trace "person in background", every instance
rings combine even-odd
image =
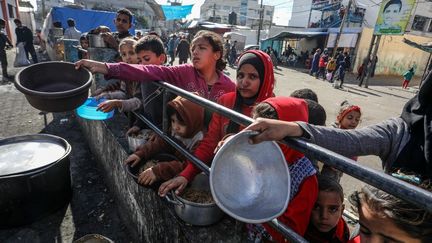
[[[343,189],[340,184],[328,178],[319,175],[318,180],[318,189],[319,187],[318,197],[313,208],[308,228],[305,234],[305,239],[311,242],[330,243],[334,242],[345,243],[349,241],[350,234],[348,226],[342,216],[345,207],[344,202],[344,196]]]
[[[315,76],[319,69],[319,63],[321,51],[322,50],[318,48],[315,52],[313,56],[311,64],[310,75]]]
[[[143,36],[142,32],[140,31],[136,31],[135,39],[138,40],[142,38]]]
[[[71,18],[70,17],[67,21],[68,27],[65,31],[64,34],[64,38],[67,39],[74,39],[79,40],[81,36],[81,31],[77,30],[75,26],[75,20]]]
[[[10,40],[4,32],[5,24],[6,24],[5,20],[1,19],[0,20],[0,59],[2,70],[2,81],[11,81],[12,77],[8,74],[7,69],[8,64],[7,59],[6,51],[5,48],[9,48],[13,47],[13,46]]]
[[[304,99],[307,99],[312,100],[318,103],[318,98],[316,92],[313,91],[313,90],[306,88],[302,89],[299,89],[294,91],[289,95],[292,97]]]
[[[133,15],[131,11],[125,8],[117,11],[116,16],[117,17],[113,20],[117,31],[113,33],[111,32],[101,32],[104,40],[110,48],[117,50],[119,49],[119,44],[122,39],[129,37],[134,37],[130,34],[129,30],[132,26],[132,23]]]
[[[14,22],[16,26],[15,32],[17,37],[17,44],[21,42],[25,42],[24,47],[27,59],[29,59],[29,52],[31,55],[33,63],[38,63],[38,60],[37,55],[35,49],[33,45],[33,34],[31,30],[27,27],[22,25],[22,22],[18,19],[14,19]]]
[[[169,129],[171,137],[180,142],[181,145],[190,152],[194,151],[198,144],[203,138],[204,134],[203,132],[204,108],[199,105],[179,96],[167,104],[167,114],[170,119],[170,127]],[[157,181],[163,180],[164,181],[171,179],[179,173],[185,168],[186,164],[177,159],[172,161],[159,161],[156,165],[149,168],[141,173],[138,178],[138,182],[143,185],[150,185]],[[137,150],[124,161],[125,164],[129,164],[133,167],[137,165],[140,161],[149,159],[158,153],[162,152],[171,154],[174,153],[179,158],[185,158],[180,153],[176,153],[174,149],[166,143],[164,139],[157,135],[153,135],[151,139],[144,144],[138,147]]]
[[[185,64],[190,56],[190,45],[188,41],[186,40],[185,36],[182,36],[178,45],[177,46],[176,50],[176,54],[179,58],[179,64]]]
[[[237,41],[234,41],[234,42],[231,46],[229,57],[230,57],[229,59],[229,63],[231,67],[235,65],[237,57],[237,49],[236,44],[237,46]]]
[[[316,78],[319,79],[321,77],[322,77],[324,81],[326,78],[325,72],[328,61],[329,56],[328,55],[328,51],[326,50],[324,50],[323,54],[320,56],[318,64],[318,70],[316,74]]]
[[[89,42],[88,38],[86,34],[82,34],[80,38],[80,48],[78,50],[78,58],[81,59],[87,59],[88,57],[88,53],[87,49],[89,48]]]
[[[226,38],[226,41],[224,45],[224,57],[226,62],[229,63],[229,59],[230,59],[229,57],[231,45],[228,38],[227,40]]]
[[[404,80],[402,86],[403,89],[407,89],[409,84],[411,80],[414,75],[414,68],[412,67],[407,71],[403,74],[403,76]]]
[[[173,34],[168,41],[167,46],[167,50],[170,57],[169,65],[170,64],[172,67],[175,60],[175,56],[177,47],[179,43],[178,39],[176,34]]]
[[[327,64],[326,68],[327,72],[326,77],[329,82],[332,82],[333,80],[334,73],[336,69],[336,59],[332,57],[331,57]]]

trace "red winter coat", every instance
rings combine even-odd
[[[305,239],[309,241],[310,242],[331,243],[333,242],[348,243],[349,241],[350,234],[349,229],[346,223],[342,217],[339,220],[337,225],[332,229],[333,233],[331,236],[325,233],[319,232],[311,223],[305,235]]]
[[[205,163],[210,164],[214,156],[214,151],[217,146],[219,141],[221,141],[226,134],[226,129],[229,123],[229,119],[217,113],[214,113],[209,125],[208,131],[193,154],[199,159]],[[273,66],[270,57],[264,52],[255,50],[251,50],[244,53],[252,53],[260,57],[264,65],[264,79],[258,94],[255,104],[248,106],[244,104],[241,108],[241,113],[247,116],[251,116],[251,112],[254,105],[270,97],[273,96],[274,81]],[[188,164],[185,169],[178,175],[185,177],[190,182],[201,170],[192,163],[188,161]],[[228,108],[233,109],[237,95],[240,95],[236,92],[232,92],[224,95],[219,99],[218,103]],[[240,126],[240,130],[244,128]]]
[[[297,194],[290,200],[287,210],[277,219],[286,225],[300,235],[304,235],[308,226],[311,213],[318,195],[318,184],[316,176],[312,175],[304,179]],[[269,103],[277,111],[279,120],[288,121],[308,121],[308,110],[306,102],[304,100],[290,97],[274,97],[266,100],[263,102]],[[280,144],[283,153],[288,164],[288,165],[292,165],[305,155],[285,145]],[[284,236],[265,223],[264,226],[275,242],[285,242]]]

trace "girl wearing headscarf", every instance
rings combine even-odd
[[[316,176],[316,171],[310,160],[301,153],[283,144],[279,144],[290,170],[290,201],[286,210],[282,215],[278,217],[278,220],[286,225],[300,235],[304,235],[308,226],[311,213],[318,195],[318,184]],[[308,121],[308,107],[305,100],[291,97],[271,97],[259,104],[254,108],[253,115],[255,119],[259,117],[285,121]],[[268,241],[285,242],[283,235],[278,232],[267,224],[259,225],[252,225],[248,224],[248,240],[255,242],[264,242]]]
[[[237,70],[236,92],[228,93],[220,97],[218,103],[245,115],[250,116],[254,105],[272,96],[273,96],[274,80],[273,66],[270,57],[264,52],[257,50],[251,50],[244,53],[240,58]],[[210,164],[214,156],[214,152],[219,143],[228,134],[236,133],[244,128],[235,123],[228,118],[214,112],[207,133],[195,151],[194,155],[199,159],[205,163]],[[186,186],[201,170],[189,161],[187,166],[177,177],[162,184],[159,189],[159,195],[163,197],[169,191],[176,188],[176,194],[180,194]]]

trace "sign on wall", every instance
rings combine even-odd
[[[415,2],[415,0],[387,0],[382,2],[379,12],[377,21],[374,30],[374,35],[403,35],[410,18],[411,13]]]

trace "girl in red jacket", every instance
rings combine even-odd
[[[252,50],[244,53],[240,58],[237,71],[236,92],[228,93],[220,97],[218,103],[250,117],[253,106],[269,97],[273,96],[274,80],[273,66],[270,58],[266,53],[256,50]],[[208,131],[195,151],[194,155],[203,162],[210,164],[214,156],[214,151],[218,144],[227,134],[240,132],[239,131],[244,128],[217,113],[214,113],[209,126]],[[159,189],[159,195],[163,197],[171,190],[176,189],[176,194],[180,194],[187,185],[201,171],[189,161],[187,167],[176,177],[162,184]]]
[[[306,158],[303,154],[285,145],[279,144],[281,148],[289,167],[291,179],[290,201],[287,210],[277,219],[286,225],[300,235],[304,235],[308,226],[311,213],[318,195],[318,187],[316,175],[316,171],[310,160]],[[291,97],[272,97],[257,105],[254,109],[253,113],[254,118],[262,117],[267,118],[286,121],[298,121],[296,120],[308,121],[308,107],[305,100]],[[269,240],[279,242],[284,242],[285,240],[283,236],[267,224],[263,224],[261,228],[260,225],[248,225],[248,238],[254,242],[258,239],[260,242]]]

